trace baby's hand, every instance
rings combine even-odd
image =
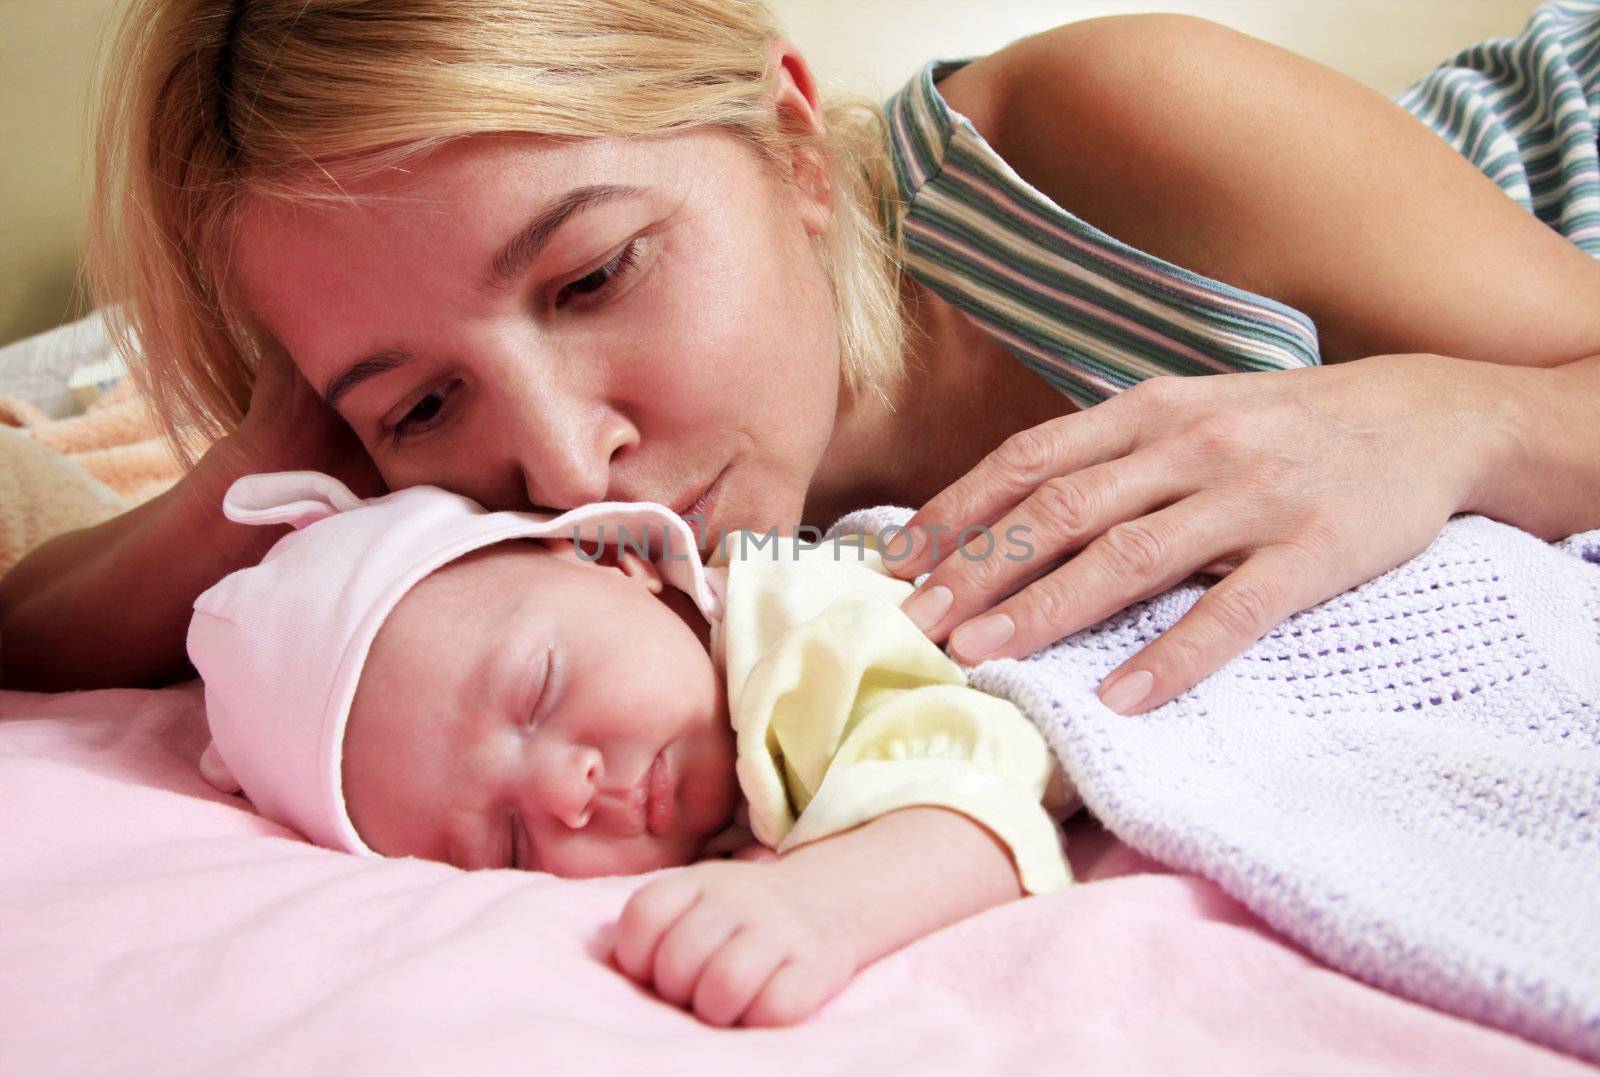
[[[713,861],[696,864],[635,891],[620,917],[614,949],[616,963],[629,977],[653,986],[662,999],[688,1008],[710,1025],[785,1026],[805,1019],[840,989],[858,969],[857,944],[817,891],[781,869],[782,862]]]

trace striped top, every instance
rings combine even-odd
[[[1467,48],[1426,75],[1396,98],[1398,103],[1436,131],[1516,201],[1590,255],[1600,257],[1600,157],[1597,153],[1597,129],[1600,125],[1600,0],[1569,0],[1541,5],[1518,36],[1492,39]]]
[[[1198,274],[1133,248],[1069,213],[1018,175],[938,91],[936,83],[965,60],[934,60],[886,104],[906,272],[972,318],[1077,405],[1087,407],[1148,376],[1285,369],[1319,363],[1317,330],[1308,315],[1283,304]],[[1600,170],[1594,137],[1600,97],[1590,78],[1600,63],[1600,0],[1570,0],[1541,6],[1522,35],[1470,47],[1406,91],[1397,101],[1461,151],[1512,196],[1591,254],[1600,254]]]
[[[886,105],[906,272],[968,315],[1079,407],[1088,407],[1149,376],[1285,369],[1319,362],[1316,330],[1310,318],[1291,307],[1200,275],[1133,248],[1067,212],[1015,173],[966,118],[949,108],[934,83],[966,61],[931,62]]]

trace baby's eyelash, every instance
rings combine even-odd
[[[534,728],[544,713],[546,700],[553,698],[552,688],[557,674],[557,663],[554,643],[550,643],[543,651],[542,669],[538,677],[538,693],[528,704],[524,721],[525,728],[530,729]]]

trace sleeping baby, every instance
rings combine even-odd
[[[1012,704],[966,686],[962,671],[897,609],[912,587],[887,575],[871,537],[813,545],[741,533],[726,538],[717,567],[702,567],[689,526],[661,505],[593,504],[553,517],[487,511],[457,495],[421,486],[364,502],[321,473],[284,473],[243,478],[228,491],[224,511],[238,523],[294,525],[259,565],[230,575],[197,599],[187,645],[204,682],[212,741],[200,763],[212,784],[248,795],[258,812],[326,846],[364,855],[425,857],[467,868],[522,868],[571,877],[632,874],[689,864],[635,891],[618,921],[613,956],[620,970],[713,1024],[779,1025],[806,1018],[864,965],[918,937],[1010,898],[1062,888],[1070,880],[1055,820],[1070,797],[1039,732]],[[728,859],[695,860],[736,846],[745,832],[759,841]]]

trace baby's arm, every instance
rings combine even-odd
[[[700,863],[641,888],[633,895],[620,918],[614,950],[617,965],[630,977],[653,986],[662,999],[687,1007],[711,1025],[780,1026],[802,1021],[838,991],[861,968],[917,938],[1022,894],[1010,852],[988,830],[961,813],[935,807],[908,807],[765,862],[721,861]]]

